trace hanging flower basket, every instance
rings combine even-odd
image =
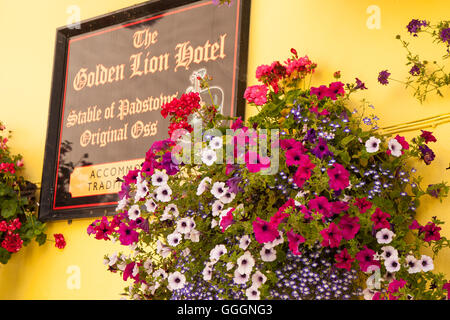
[[[114,240],[133,250],[131,255],[117,253],[104,257],[109,271],[119,273],[125,281],[132,279],[133,284],[125,288],[124,294],[135,299],[446,299],[449,285],[442,274],[433,272],[433,259],[440,250],[449,247],[450,242],[439,234],[442,222],[436,217],[423,226],[414,219],[420,198],[432,199],[429,192],[420,186],[421,179],[408,164],[408,160],[432,162],[430,133],[423,133],[409,142],[402,136],[384,137],[377,132],[376,116],[363,113],[369,106],[365,101],[357,110],[350,110],[348,106],[352,93],[367,89],[361,80],[345,84],[339,81],[340,72],[334,74],[336,81],[316,87],[306,86],[317,66],[307,56],[301,57],[292,49],[292,56],[283,63],[277,62],[256,68],[256,77],[262,84],[249,87],[243,97],[260,112],[246,122],[220,115],[214,105],[201,104],[197,93],[185,94],[162,107],[163,117],[170,117],[170,139],[155,142],[147,152],[143,166],[124,175],[116,215],[110,219],[103,217],[89,225],[87,232],[100,240]],[[449,186],[444,181],[430,188],[440,200],[447,195]],[[202,127],[188,121],[193,114],[200,120]],[[208,88],[208,78],[201,80],[203,88]]]

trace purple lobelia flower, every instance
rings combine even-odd
[[[387,85],[389,83],[388,79],[391,74],[386,70],[384,70],[380,72],[378,76],[378,81],[380,84]]]
[[[422,26],[426,26],[428,25],[427,21],[423,20],[422,21],[417,19],[412,19],[406,27],[409,33],[410,32],[413,36],[417,36],[417,34]]]
[[[311,143],[315,143],[316,139],[316,133],[314,129],[312,128],[308,130],[304,138],[304,141],[307,141]]]
[[[409,73],[414,76],[418,76],[420,73],[420,67],[419,65],[415,65],[410,69]]]
[[[442,41],[447,43],[447,45],[450,45],[450,28],[445,28],[440,31],[439,35]]]

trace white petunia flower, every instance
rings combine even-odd
[[[210,260],[214,262],[219,260],[221,256],[227,253],[227,249],[226,249],[225,245],[221,244],[222,245],[216,245],[210,252]]]
[[[171,249],[160,241],[161,240],[157,240],[157,253],[163,257],[164,258],[166,258],[171,253]]]
[[[199,242],[200,236],[200,232],[198,230],[194,229],[192,229],[189,234],[188,236],[189,240],[190,240],[195,243],[198,242]]]
[[[426,255],[422,255],[420,261],[419,259],[419,264],[421,269],[423,272],[427,272],[433,270],[434,268],[434,266],[432,258]]]
[[[384,263],[385,266],[387,271],[391,273],[396,272],[400,270],[401,265],[398,260],[398,257],[392,257],[385,260]]]
[[[136,189],[135,200],[136,202],[140,200],[141,198],[145,198],[149,190],[147,184],[147,183],[145,180],[140,183],[136,184]]]
[[[370,137],[366,142],[365,144],[366,150],[369,153],[374,153],[379,151],[379,147],[381,142],[381,140],[375,137]]]
[[[214,216],[218,216],[223,209],[224,208],[224,204],[219,200],[217,200],[213,203],[212,208],[212,215]]]
[[[375,293],[375,291],[369,288],[367,288],[363,290],[363,293],[362,291],[365,300],[372,300]]]
[[[151,213],[155,212],[155,211],[157,207],[157,205],[153,199],[148,199],[150,200],[147,200],[145,204],[147,211]]]
[[[209,143],[209,147],[214,150],[215,150],[219,149],[223,147],[223,141],[222,137],[215,137],[211,139]]]
[[[228,204],[232,202],[236,196],[237,195],[228,191],[226,191],[222,197],[220,199],[221,202],[225,204]]]
[[[212,219],[211,224],[211,228],[216,228],[214,227],[218,226],[218,221],[216,219]]]
[[[246,290],[246,295],[249,301],[250,300],[260,300],[260,293],[257,287],[253,286],[252,286]]]
[[[226,270],[229,271],[234,267],[234,264],[232,262],[228,262],[226,265]]]
[[[199,196],[205,192],[209,184],[211,184],[212,180],[210,179],[212,178],[206,177],[202,179],[197,188],[197,190],[196,195]]]
[[[145,270],[149,273],[151,273],[153,271],[153,267],[152,260],[148,259],[144,262],[144,264],[143,265]]]
[[[380,249],[382,250],[382,255],[381,253],[382,258],[386,260],[392,258],[398,258],[398,251],[394,248],[391,246],[384,246]]]
[[[237,268],[234,273],[234,277],[233,279],[234,283],[239,284],[244,284],[248,282],[250,275],[246,273],[240,273]]]
[[[211,265],[207,265],[203,270],[202,272],[203,278],[203,280],[208,281],[210,281],[212,277],[212,275],[213,269]]]
[[[217,159],[217,155],[215,151],[208,148],[206,148],[202,151],[201,156],[201,158],[202,162],[208,166],[210,166],[214,164]]]
[[[252,286],[254,286],[257,288],[258,288],[263,284],[266,282],[267,278],[265,275],[258,270],[253,274],[251,280],[252,278]]]
[[[158,200],[162,202],[169,202],[171,199],[172,190],[171,189],[168,185],[161,185],[155,190],[157,195],[156,198]]]
[[[388,147],[391,152],[391,156],[392,155],[396,157],[400,157],[402,154],[402,146],[397,140],[393,138],[394,139],[390,139],[388,143]]]
[[[376,233],[377,242],[380,244],[389,244],[395,236],[394,232],[386,228],[383,228]]]
[[[271,262],[276,260],[276,250],[269,246],[264,246],[261,250],[260,252],[261,258],[262,261],[267,262]]]
[[[155,169],[155,170],[151,178],[153,187],[154,186],[159,186],[166,185],[169,177],[168,176],[163,170],[161,170]]]
[[[226,187],[224,182],[215,182],[212,187],[211,189],[211,193],[218,199],[219,199],[228,191],[228,187]]]
[[[251,241],[250,237],[247,235],[245,235],[241,237],[239,244],[239,248],[243,249],[241,250],[246,250],[249,245]]]
[[[170,204],[166,206],[163,213],[166,214],[170,215],[172,217],[178,217],[179,213],[177,206],[174,204]]]
[[[171,290],[171,291],[180,289],[184,287],[185,285],[186,279],[184,275],[178,271],[171,273],[168,278],[168,289]]]
[[[166,271],[160,268],[161,269],[159,269],[152,273],[153,278],[163,277],[161,278],[166,279],[168,275],[167,275]]]
[[[255,264],[255,260],[254,259],[249,251],[245,251],[244,254],[239,257],[236,262],[237,262],[238,268],[237,266],[237,271],[242,274],[243,273],[250,274]]]
[[[175,231],[167,236],[167,241],[169,245],[174,247],[178,245],[181,241],[182,239],[182,235],[179,233]]]
[[[419,260],[417,260],[413,255],[409,255],[405,257],[405,267],[409,268],[407,269],[408,273],[413,274],[411,273],[416,273],[421,271],[421,266]]]
[[[128,204],[128,200],[125,195],[121,200],[118,201],[118,204],[116,208],[116,211],[120,211],[124,209],[127,205]]]
[[[130,220],[135,220],[140,217],[141,211],[140,213],[139,205],[134,205],[130,207],[128,211],[128,216]]]
[[[177,231],[182,234],[189,234],[194,227],[195,227],[195,223],[192,218],[186,217],[177,221],[177,225],[176,230]]]

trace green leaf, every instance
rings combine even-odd
[[[15,215],[17,208],[17,203],[15,200],[11,199],[3,201],[3,202],[1,206],[1,215],[6,219]]]
[[[345,146],[352,141],[355,137],[356,136],[351,135],[349,136],[348,136],[342,139],[340,143],[343,146]]]
[[[40,233],[42,234],[37,235],[35,239],[35,240],[39,245],[43,245],[46,241],[47,239],[47,235],[44,233]]]
[[[7,263],[11,256],[11,253],[6,250],[7,249],[1,248],[0,249],[0,263],[5,264]]]

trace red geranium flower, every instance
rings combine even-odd
[[[55,247],[62,249],[66,246],[66,242],[64,238],[63,234],[59,233],[58,234],[54,234],[55,242]]]

